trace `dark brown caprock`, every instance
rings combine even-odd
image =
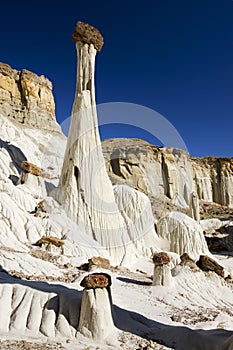
[[[94,273],[96,274],[91,274],[87,276],[86,275],[82,281],[81,281],[80,285],[86,289],[87,289],[106,288],[111,286],[111,278],[108,274],[100,273]]]
[[[81,42],[89,44],[93,44],[93,45],[97,51],[101,51],[102,47],[104,43],[103,37],[99,31],[99,30],[92,26],[84,22],[80,21],[76,23],[76,29],[72,36],[72,39],[76,42],[80,41]]]
[[[156,265],[160,265],[169,264],[170,262],[170,257],[166,254],[168,253],[162,252],[158,252],[160,253],[155,253],[153,256],[153,263]]]

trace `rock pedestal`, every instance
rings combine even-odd
[[[94,77],[96,52],[100,50],[103,44],[103,38],[97,29],[85,23],[78,22],[73,36],[76,46],[78,59],[76,93],[72,112],[72,116],[59,186],[56,198],[63,206],[70,218],[77,223],[81,231],[87,234],[93,238],[109,251],[112,265],[134,263],[138,253],[138,247],[135,242],[144,235],[149,243],[142,243],[144,250],[148,253],[148,247],[155,245],[152,237],[148,233],[149,229],[155,237],[153,217],[151,212],[150,228],[143,221],[146,211],[134,215],[126,216],[126,209],[131,208],[136,212],[135,205],[128,200],[128,192],[124,191],[124,200],[120,201],[123,207],[119,209],[119,205],[115,198],[114,191],[106,170],[98,128],[95,95]],[[140,231],[140,236],[136,234]]]
[[[81,284],[84,288],[81,306],[80,316],[78,330],[85,336],[99,342],[106,343],[113,343],[116,339],[116,330],[113,322],[110,290],[111,280],[110,276],[106,274],[94,274],[86,276],[82,281]]]
[[[127,232],[124,221],[116,205],[112,186],[108,177],[102,152],[97,120],[94,79],[96,47],[100,50],[101,35],[97,29],[84,23],[78,22],[76,28],[73,38],[76,42],[76,46],[78,59],[77,76],[76,94],[73,106],[71,123],[68,137],[66,150],[60,179],[58,199],[68,214],[78,225],[81,231],[91,236],[110,251],[112,262],[116,264],[120,264],[125,253],[122,247],[122,241]],[[96,37],[99,40],[97,45],[95,41]]]
[[[154,254],[153,258],[154,268],[154,272],[152,285],[157,286],[168,286],[171,284],[172,278],[171,269],[169,265],[170,261],[170,260],[169,256],[165,253],[162,252]]]
[[[23,171],[21,173],[17,184],[20,185],[24,185],[28,187],[34,192],[40,194],[46,194],[46,190],[44,182],[41,176],[42,174],[42,169],[32,163],[31,163],[27,161],[24,161],[21,163],[21,167]]]

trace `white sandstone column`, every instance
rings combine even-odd
[[[103,44],[103,39],[98,30],[91,26],[82,22],[78,22],[73,37],[76,43],[77,55],[78,60],[76,93],[72,112],[72,116],[63,166],[60,181],[60,193],[58,198],[70,217],[77,223],[82,231],[88,234],[109,250],[113,264],[120,264],[125,255],[125,249],[124,244],[127,240],[127,229],[123,218],[118,209],[114,196],[113,188],[107,173],[103,156],[98,128],[95,98],[95,88],[94,81],[96,52],[100,50]]]
[[[112,302],[110,292],[111,280],[110,276],[106,274],[99,273],[86,276],[82,281],[81,284],[84,288],[82,299],[80,316],[78,330],[85,336],[99,342],[112,344],[116,342],[116,329],[114,325],[112,314]]]
[[[171,268],[169,267],[170,260],[169,256],[165,253],[161,252],[159,253],[154,254],[153,258],[154,268],[154,272],[152,285],[154,286],[158,285],[159,286],[168,286],[171,284],[172,280]]]

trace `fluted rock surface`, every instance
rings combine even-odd
[[[117,182],[121,180],[131,186],[147,194],[157,195],[165,195],[172,199],[176,194],[180,194],[188,201],[187,195],[191,193],[193,188],[192,173],[192,168],[187,153],[182,150],[171,148],[154,146],[144,141],[136,139],[110,139],[103,142],[103,151],[106,161],[107,168],[111,178]]]
[[[96,37],[97,30],[90,26],[83,24],[80,35],[80,25],[77,25],[75,34],[72,39],[76,40],[77,58],[77,78],[76,93],[72,112],[72,116],[65,155],[58,188],[54,194],[68,214],[79,227],[81,231],[93,238],[109,251],[111,263],[117,265],[121,264],[128,265],[134,263],[139,254],[144,251],[150,256],[152,248],[155,248],[157,236],[154,227],[154,221],[150,206],[149,200],[144,198],[133,189],[125,187],[114,191],[106,170],[98,128],[97,113],[95,99],[95,88],[94,81],[96,48],[92,41],[91,33]],[[133,203],[137,199],[138,204]]]
[[[196,191],[200,199],[204,200],[208,202],[213,202],[221,204],[226,206],[233,207],[233,158],[223,158],[211,157],[197,158],[191,157],[191,165],[192,163],[194,181],[196,186]]]
[[[180,255],[187,253],[191,258],[195,260],[199,259],[200,255],[209,255],[208,248],[204,237],[203,232],[201,225],[194,220],[188,216],[178,212],[171,212],[159,220],[157,224],[157,231],[159,236],[165,239],[167,239],[170,245],[169,250],[176,253]]]
[[[190,202],[192,192],[196,192],[200,200],[218,203],[229,207],[233,207],[233,158],[227,158],[207,157],[201,158],[191,157],[186,151],[168,147],[158,147],[138,139],[110,139],[102,142],[103,151],[109,175],[114,184],[121,183],[125,183],[147,194],[158,197],[164,196],[173,200],[178,195],[180,199],[185,199],[187,206]]]
[[[8,64],[0,63],[0,114],[4,116],[31,127],[36,127],[44,129],[59,131],[61,129],[56,122],[55,115],[55,106],[52,88],[52,84],[48,79],[43,76],[39,76],[25,69],[18,71],[10,67]]]

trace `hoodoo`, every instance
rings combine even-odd
[[[162,252],[154,254],[153,259],[154,266],[153,285],[157,285],[168,286],[171,284],[172,278],[171,269],[169,265],[170,261],[170,259],[167,253]]]
[[[72,37],[76,44],[78,60],[76,92],[72,113],[72,117],[69,132],[59,187],[58,199],[65,209],[68,214],[78,225],[82,231],[91,236],[103,246],[109,250],[112,263],[120,264],[124,261],[132,260],[133,256],[137,255],[137,249],[132,242],[131,235],[127,227],[127,222],[119,209],[115,200],[113,188],[107,173],[105,166],[105,161],[103,156],[98,128],[95,95],[94,75],[95,71],[95,59],[97,51],[100,51],[103,45],[103,37],[97,29],[83,22],[77,22],[76,30]],[[150,242],[154,247],[156,234],[153,229],[153,236]],[[143,237],[143,226],[141,228]]]
[[[93,339],[94,340],[102,342],[111,342],[116,341],[116,329],[113,322],[112,313],[112,305],[110,288],[111,284],[111,279],[110,275],[97,273],[98,274],[92,274],[87,276],[82,280],[81,285],[84,289],[83,293],[79,323],[78,329],[83,335]]]

